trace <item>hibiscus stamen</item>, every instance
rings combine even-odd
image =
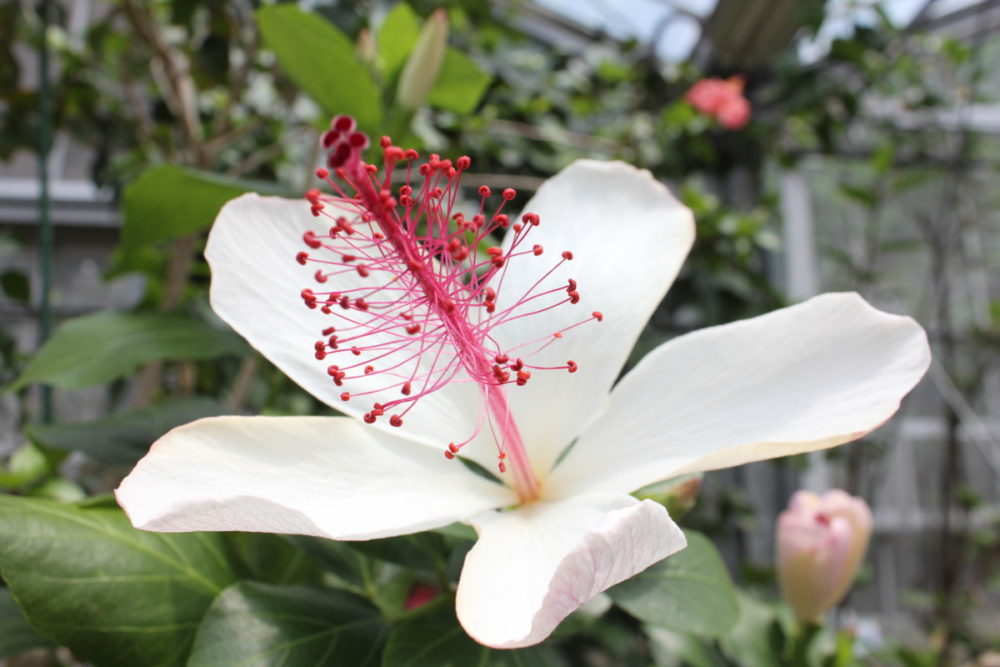
[[[337,116],[322,138],[329,166],[316,172],[334,191],[332,197],[314,189],[305,194],[314,216],[327,222],[325,230],[309,230],[301,237],[308,250],[296,254],[296,262],[313,265],[315,285],[300,292],[305,306],[331,316],[334,325],[324,328],[312,351],[336,385],[351,388],[340,395],[347,402],[378,394],[384,402],[374,403],[363,419],[370,424],[386,417],[391,426],[402,426],[406,415],[419,399],[455,381],[477,382],[484,400],[475,430],[465,441],[449,443],[444,455],[451,459],[476,438],[487,420],[498,449],[498,469],[514,471],[513,485],[524,502],[537,498],[540,490],[508,406],[507,387],[528,385],[533,371],[577,371],[574,360],[560,366],[530,365],[530,358],[578,325],[603,319],[598,312],[547,336],[503,349],[490,332],[501,324],[579,302],[576,280],[553,286],[551,276],[562,264],[573,259],[572,251],[560,250],[550,268],[520,296],[500,302],[505,276],[513,263],[550,260],[544,246],[527,242],[531,231],[543,221],[530,211],[513,224],[503,208],[517,196],[512,188],[503,189],[497,202],[490,187],[480,186],[478,211],[469,217],[456,209],[461,193],[461,178],[472,162],[466,155],[453,161],[433,154],[418,167],[418,152],[393,145],[389,137],[381,138],[382,167],[365,163],[360,156],[370,143],[351,117]],[[393,183],[392,173],[399,167],[406,169],[402,186]],[[512,235],[505,247],[500,245],[495,234]],[[395,398],[384,400],[388,390]]]

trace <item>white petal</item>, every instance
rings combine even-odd
[[[482,644],[498,648],[515,648],[537,644],[546,638],[566,616],[595,595],[686,546],[685,537],[660,504],[616,494],[579,496],[555,503],[537,503],[509,512],[491,512],[472,520],[480,538],[466,558],[457,593],[457,616],[467,633]]]
[[[573,359],[580,368],[573,375],[564,370],[535,371],[526,386],[511,388],[511,405],[539,475],[546,473],[558,455],[604,408],[609,391],[645,323],[675,277],[694,239],[693,215],[647,172],[620,162],[577,161],[544,184],[524,209],[540,216],[541,224],[527,235],[526,245],[542,244],[545,254],[512,258],[500,290],[498,311],[518,300],[560,259],[562,251],[569,250],[574,256],[544,282],[542,290],[566,286],[568,277],[576,279],[581,299],[578,304],[567,304],[499,326],[493,333],[504,348],[539,340],[551,340],[553,333],[590,317],[594,310],[604,314],[603,322],[592,321],[572,330],[526,362],[540,366],[560,366]],[[561,293],[524,305],[527,312],[567,295]],[[539,345],[534,343],[513,356],[524,356]]]
[[[470,473],[464,466],[424,447],[391,437],[348,418],[298,417],[221,417],[200,420],[173,430],[160,439],[116,490],[117,499],[137,528],[162,532],[231,530],[312,535],[343,540],[358,540],[410,533],[445,525],[515,501],[508,490]]]
[[[346,365],[366,359],[352,356],[348,350],[320,361],[315,358],[314,343],[325,337],[320,333],[328,326],[345,327],[340,308],[334,308],[331,316],[306,308],[300,295],[303,288],[333,291],[374,286],[376,277],[362,278],[354,270],[331,278],[320,286],[312,276],[320,265],[311,262],[302,267],[296,260],[296,253],[304,250],[320,257],[321,250],[311,251],[301,240],[306,230],[326,235],[330,219],[312,217],[308,202],[247,194],[226,203],[215,222],[204,254],[212,268],[211,303],[215,312],[293,380],[320,400],[356,418],[371,410],[372,404],[402,397],[398,388],[342,402],[339,395],[346,390],[354,394],[384,388],[394,381],[383,373],[351,380],[338,388],[325,371],[330,364]],[[451,441],[465,439],[475,428],[479,395],[469,384],[453,384],[420,399],[406,416],[398,434],[443,449]],[[373,333],[365,337],[368,344],[393,340],[388,334]],[[365,313],[352,309],[349,316],[364,323]],[[381,368],[393,365],[392,357],[377,361]],[[389,429],[387,414],[376,425]]]
[[[556,497],[580,491],[629,491],[683,472],[708,470],[830,447],[860,438],[884,423],[896,412],[903,396],[921,379],[931,357],[923,329],[910,318],[886,314],[871,307],[856,294],[829,294],[756,318],[695,332],[665,343],[645,357],[615,388],[608,411],[576,444],[548,481],[547,490]]]

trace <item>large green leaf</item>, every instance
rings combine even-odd
[[[208,605],[235,579],[219,535],[206,533],[160,534],[134,530],[120,509],[83,509],[47,501],[0,495],[0,572],[33,626],[50,639],[69,647],[76,656],[99,665],[183,665]]]
[[[428,101],[430,105],[463,114],[472,112],[478,105],[492,78],[491,74],[485,71],[472,59],[457,49],[449,48],[446,52],[440,73],[431,91]]]
[[[386,646],[382,663],[382,667],[465,667],[472,664],[481,667],[558,667],[568,664],[561,654],[551,646],[539,646],[517,650],[494,650],[476,643],[464,631],[459,624],[455,614],[453,597],[446,596],[428,605],[397,625]]]
[[[379,91],[369,71],[356,59],[354,45],[340,30],[319,16],[304,12],[293,4],[262,6],[255,15],[267,45],[275,54],[281,66],[295,84],[314,99],[328,115],[347,114],[353,116],[364,130],[374,134],[380,129],[382,113]]]
[[[639,574],[606,591],[616,604],[635,617],[649,624],[677,631],[713,636],[724,634],[738,619],[739,608],[734,588],[725,565],[713,544],[702,534],[685,530],[689,545],[680,552],[656,564]]]
[[[318,665],[348,665],[360,667],[378,664],[386,627],[375,609],[360,598],[341,591],[290,586],[277,586],[243,581],[226,589],[209,609],[198,632],[188,666],[193,667],[261,666],[310,667]]]
[[[281,190],[272,185],[227,178],[215,174],[169,165],[159,165],[146,170],[125,188],[123,199],[123,215],[122,242],[127,251],[146,245],[158,243],[205,230],[211,225],[224,203],[244,193],[254,191],[272,194],[282,194]]]
[[[114,464],[131,465],[144,455],[155,440],[173,428],[201,418],[223,414],[225,410],[217,400],[205,397],[171,399],[155,405],[112,415],[103,419],[84,423],[34,424],[26,429],[27,434],[34,442],[49,448],[70,451],[81,451],[98,460]]]
[[[247,354],[247,346],[238,335],[228,330],[220,330],[184,314],[145,314],[105,311],[66,321],[34,356],[22,373],[8,389],[14,390],[36,382],[72,389],[101,384],[126,375],[145,363],[160,360],[203,360],[229,355]]]
[[[9,590],[5,588],[0,588],[0,659],[29,649],[52,646],[51,642],[37,634],[30,626],[15,602]]]
[[[420,31],[420,20],[406,2],[400,2],[388,13],[379,28],[376,38],[379,57],[385,74],[389,79],[402,67],[417,41]]]

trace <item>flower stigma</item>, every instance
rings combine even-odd
[[[476,382],[482,397],[474,431],[463,441],[449,443],[443,454],[451,460],[488,425],[498,451],[498,471],[512,473],[512,485],[523,504],[538,499],[541,489],[508,403],[508,388],[527,385],[534,371],[578,371],[578,361],[568,360],[561,366],[532,365],[530,358],[582,323],[604,319],[599,311],[548,335],[505,348],[492,333],[501,324],[581,301],[576,280],[554,283],[553,274],[574,255],[561,248],[552,263],[548,249],[528,241],[531,230],[542,223],[538,215],[528,212],[515,222],[502,210],[517,194],[512,188],[503,189],[495,209],[488,206],[494,194],[486,185],[479,187],[479,212],[469,217],[457,210],[462,175],[472,163],[466,155],[454,161],[433,154],[417,167],[418,152],[393,145],[389,137],[381,137],[382,167],[364,162],[361,155],[370,143],[350,116],[336,116],[321,139],[329,166],[315,173],[333,189],[334,196],[313,188],[305,194],[314,216],[331,221],[325,232],[309,230],[302,237],[307,248],[295,256],[299,264],[315,266],[314,285],[300,291],[304,305],[331,317],[331,325],[322,329],[312,351],[316,359],[327,363],[326,372],[342,391],[341,401],[373,400],[363,418],[369,425],[384,417],[398,428],[419,399],[454,382]],[[504,279],[512,263],[545,260],[553,265],[521,295],[501,297]],[[402,185],[391,178],[397,165],[406,170]],[[506,235],[504,246],[497,243],[495,232]]]

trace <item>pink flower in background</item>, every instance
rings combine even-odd
[[[831,490],[820,496],[808,491],[799,491],[791,498],[788,509],[779,516],[777,532],[778,572],[782,594],[801,622],[808,623],[815,622],[842,599],[852,584],[866,551],[872,528],[872,515],[867,503],[840,490]]]
[[[743,77],[735,76],[728,79],[710,78],[699,80],[686,94],[684,98],[703,114],[714,116],[723,127],[733,130],[741,129],[748,123],[751,113],[751,105],[743,94],[744,82]]]
[[[245,195],[226,204],[212,228],[205,253],[212,269],[211,302],[215,311],[285,373],[345,417],[219,417],[191,423],[162,436],[116,491],[134,526],[155,531],[234,530],[305,534],[340,540],[361,540],[413,533],[464,521],[475,528],[479,538],[466,557],[455,595],[458,619],[470,636],[487,646],[513,648],[537,644],[589,598],[686,546],[685,537],[661,504],[631,496],[635,490],[675,476],[830,447],[861,437],[887,420],[929,365],[926,335],[912,319],[879,312],[855,294],[829,294],[762,316],[677,337],[655,349],[618,381],[629,352],[678,271],[695,235],[692,214],[647,172],[619,162],[577,161],[541,186],[521,217],[507,214],[514,190],[495,194],[484,185],[466,213],[460,210],[460,179],[470,159],[416,161],[417,155],[383,140],[381,167],[360,159],[368,139],[340,116],[326,136],[333,196],[312,190],[304,201]],[[498,473],[492,481],[468,470],[457,454]],[[396,164],[406,180],[390,178]]]

